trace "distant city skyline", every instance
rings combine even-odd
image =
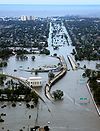
[[[56,5],[60,4],[73,5],[95,5],[93,4],[98,5],[99,4],[100,6],[100,0],[69,0],[71,1],[67,0],[48,0],[50,1],[46,0],[35,0],[37,1],[33,0],[2,0],[4,1],[0,1],[0,4],[58,4]]]

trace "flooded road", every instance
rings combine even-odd
[[[79,69],[74,71],[73,71],[69,62],[67,58],[67,55],[69,55],[74,47],[71,46],[71,41],[65,28],[62,23],[61,28],[60,26],[55,24],[55,25],[57,29],[62,28],[62,31],[59,32],[60,36],[61,34],[66,33],[68,37],[69,45],[68,44],[65,38],[61,39],[61,37],[57,37],[54,39],[58,39],[57,41],[57,45],[61,44],[62,46],[58,48],[60,49],[54,50],[52,46],[51,47],[52,43],[51,35],[54,29],[50,23],[50,30],[48,42],[49,42],[49,48],[52,56],[55,52],[58,55],[63,55],[65,59],[69,70],[66,75],[53,86],[51,92],[57,89],[61,89],[64,93],[64,98],[62,101],[58,101],[54,102],[53,103],[46,98],[44,92],[44,88],[45,84],[48,80],[48,74],[46,73],[39,73],[38,76],[42,76],[43,78],[44,84],[43,88],[38,88],[36,89],[45,100],[47,104],[46,106],[41,100],[39,103],[39,108],[29,109],[26,108],[26,104],[24,103],[20,106],[18,102],[15,108],[12,107],[10,102],[8,103],[4,103],[8,106],[3,109],[0,109],[0,112],[6,113],[8,115],[4,117],[5,122],[4,123],[0,123],[0,131],[7,131],[8,129],[11,131],[18,131],[23,128],[23,131],[28,131],[29,127],[33,127],[36,125],[44,126],[47,125],[49,126],[51,131],[100,131],[100,119],[98,115],[90,95],[86,86],[87,78],[83,79],[81,74],[85,71]],[[17,72],[13,72],[14,69],[19,69],[19,66],[23,65],[23,68],[28,68],[26,67],[33,68],[43,65],[57,64],[59,62],[57,59],[53,58],[50,57],[49,60],[47,56],[36,56],[36,61],[31,63],[31,59],[29,54],[29,58],[28,61],[24,62],[24,63],[19,61],[19,62],[15,60],[15,57],[10,57],[8,67],[3,69],[3,71],[18,76],[27,77],[35,75],[33,74],[35,73],[31,74],[30,72],[26,72],[18,70]],[[89,66],[95,68],[95,63],[90,62],[86,61],[82,61],[81,63],[80,61],[81,66],[84,66],[84,64],[91,65]],[[30,113],[31,114],[31,118],[29,120],[29,118]],[[0,105],[3,105],[3,103],[0,103]],[[49,113],[48,109],[49,107],[50,111]],[[65,44],[62,43],[65,42]]]

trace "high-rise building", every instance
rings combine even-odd
[[[35,20],[35,17],[33,16],[21,16],[21,20],[23,21],[30,20]]]
[[[21,16],[21,20],[24,21],[28,20],[27,19],[27,16]]]

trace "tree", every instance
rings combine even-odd
[[[48,76],[50,80],[54,78],[55,74],[53,72],[49,72]]]
[[[5,76],[2,74],[0,74],[0,85],[3,85],[4,84],[4,80],[6,80],[6,76]]]
[[[64,94],[63,95],[63,91],[59,90],[57,90],[53,92],[54,99],[57,100],[61,100]]]
[[[82,67],[86,69],[86,65],[85,65]]]
[[[54,53],[53,56],[57,57],[57,53]]]
[[[100,105],[100,87],[99,89],[98,87],[94,93],[94,98],[97,104]]]
[[[47,49],[45,48],[41,50],[40,53],[41,54],[43,54],[50,55],[50,51]]]
[[[48,126],[44,126],[44,129],[45,131],[49,131],[49,127]]]
[[[35,56],[33,56],[31,58],[33,62],[35,60]]]
[[[3,62],[0,62],[0,67],[6,67],[7,66],[7,62],[3,61],[5,62],[1,61]]]
[[[1,114],[0,116],[0,122],[4,122],[5,121],[1,118]]]
[[[82,76],[84,79],[86,77],[86,73],[83,73]]]
[[[91,69],[86,69],[85,72],[88,78],[89,76],[90,78],[91,73]]]
[[[33,99],[34,104],[37,105],[39,101],[39,98],[35,92],[31,92],[31,96]]]

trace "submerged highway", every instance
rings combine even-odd
[[[27,130],[31,127],[38,126],[44,127],[43,126],[47,125],[50,127],[50,131],[100,131],[100,117],[98,114],[94,104],[93,100],[87,87],[87,78],[83,78],[82,75],[84,71],[80,69],[76,69],[77,66],[74,60],[74,56],[71,54],[73,49],[76,48],[71,45],[72,42],[64,25],[61,21],[61,25],[54,20],[53,19],[50,23],[50,30],[49,34],[48,43],[49,44],[48,48],[50,51],[50,55],[57,54],[57,56],[63,56],[65,65],[65,69],[67,64],[67,71],[62,78],[53,85],[50,91],[51,95],[53,93],[52,92],[58,89],[62,90],[64,93],[64,99],[60,101],[53,101],[53,102],[46,98],[45,93],[45,86],[48,81],[48,74],[46,73],[41,74],[43,73],[38,74],[44,79],[44,87],[42,88],[37,88],[36,90],[39,94],[46,104],[44,104],[44,102],[40,100],[39,103],[38,108],[31,109],[27,109],[25,103],[21,103],[21,107],[18,102],[16,108],[12,107],[10,102],[6,103],[7,107],[3,109],[0,109],[0,111],[5,113],[8,115],[3,119],[5,119],[5,123],[0,123],[0,131],[7,131],[8,129],[11,131],[18,131],[23,128],[23,131],[29,131]],[[33,68],[33,62],[27,61],[29,62],[18,62],[14,61],[16,57],[11,57],[9,60],[8,67],[3,69],[5,70],[4,71],[12,74],[11,69],[16,68],[23,64],[24,68],[31,64]],[[52,58],[48,58],[47,56],[37,56],[36,54],[36,61],[34,61],[34,66],[38,67],[41,62],[42,66],[48,63],[49,65],[53,63],[54,64],[59,62]],[[27,72],[21,72],[19,69],[17,72],[13,72],[15,73],[25,77],[28,76],[28,77],[34,75]],[[84,61],[80,62],[78,61],[82,67],[83,67],[85,63],[87,67],[93,65],[93,63],[92,62]],[[52,33],[56,31],[53,30],[57,31],[52,40]],[[68,39],[66,40],[64,36],[64,32],[67,35]],[[54,48],[55,46],[59,47],[55,50]],[[29,115],[31,115],[31,117],[29,120]],[[4,104],[5,103],[0,103],[0,105]],[[48,89],[47,92],[49,91]]]
[[[74,60],[74,56],[71,55],[72,51],[74,48],[71,44],[71,40],[69,35],[63,24],[63,22],[61,26],[57,23],[54,21],[53,20],[54,26],[54,28],[51,23],[50,26],[50,32],[48,41],[49,43],[49,48],[51,52],[51,55],[55,53],[59,56],[59,55],[63,55],[66,61],[68,69],[69,70],[65,76],[58,82],[52,87],[51,92],[57,89],[60,89],[64,91],[64,100],[60,102],[55,102],[54,106],[49,104],[52,111],[53,117],[51,121],[51,125],[53,131],[99,131],[100,129],[100,116],[99,116],[92,99],[87,87],[87,78],[82,78],[82,73],[85,71],[78,69],[76,71],[77,66],[76,62]],[[52,44],[61,45],[58,50],[54,50],[52,46],[51,47]],[[64,33],[67,34],[68,38],[68,43],[65,38],[62,39],[61,37]],[[52,37],[52,32],[55,30],[55,28],[57,33],[52,40],[51,35]],[[53,40],[53,44],[52,42]]]

